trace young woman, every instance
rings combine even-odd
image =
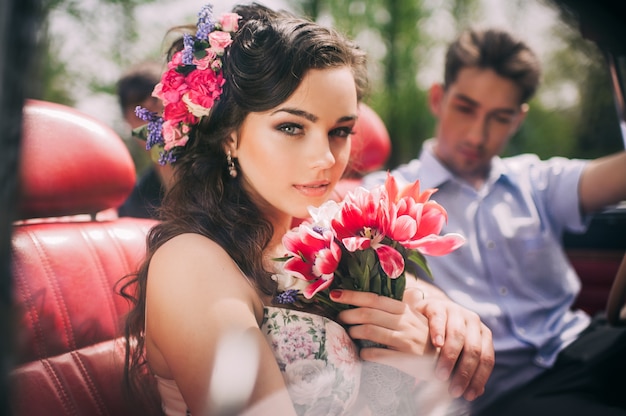
[[[317,206],[329,199],[347,164],[350,151],[350,135],[358,116],[357,107],[366,87],[365,55],[359,48],[332,29],[254,4],[236,7],[214,23],[208,6],[201,11],[196,36],[185,36],[168,63],[168,69],[154,93],[165,101],[163,119],[147,113],[149,145],[163,145],[162,162],[173,162],[177,181],[162,203],[160,222],[149,234],[147,260],[123,292],[133,291],[135,305],[127,320],[127,368],[131,377],[147,365],[156,378],[165,413],[202,415],[216,413],[230,403],[237,412],[247,409],[258,414],[267,405],[273,414],[360,414],[367,405],[358,398],[361,385],[359,354],[344,327],[322,316],[324,311],[287,310],[274,305],[276,258],[285,254],[280,239],[291,226],[293,217],[307,218],[309,205]],[[394,358],[423,355],[437,347],[448,348],[443,361],[449,372],[464,349],[462,390],[483,385],[490,368],[481,363],[481,357],[490,355],[483,339],[477,340],[471,314],[465,320],[445,319],[459,309],[432,307],[434,319],[430,329],[426,317],[413,312],[405,303],[368,294],[344,291],[336,294],[335,300],[361,306],[338,318],[349,324],[352,338],[366,338],[389,345],[389,349],[361,353],[362,358],[392,362]],[[250,379],[249,392],[241,384],[229,392],[245,392],[232,402],[214,389],[227,385],[219,366],[230,361],[237,365],[228,372],[235,372],[241,383]],[[242,349],[240,360],[228,361],[222,351],[233,352],[230,344]],[[443,346],[446,333],[450,342],[452,348]],[[227,343],[234,336],[246,341]]]

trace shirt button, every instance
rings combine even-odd
[[[487,242],[487,248],[490,249],[494,249],[496,245],[495,244],[494,242],[490,240],[490,241]]]
[[[501,287],[499,290],[499,291],[502,296],[506,296],[508,293],[508,289],[505,287]]]
[[[519,334],[524,335],[526,332],[524,328],[518,328],[517,331]]]

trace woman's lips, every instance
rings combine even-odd
[[[303,184],[294,185],[294,188],[303,194],[309,197],[317,197],[325,195],[328,191],[330,183],[331,182],[326,181],[322,182],[318,182]]]

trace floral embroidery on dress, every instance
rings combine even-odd
[[[356,402],[360,386],[361,370],[361,363],[356,346],[345,330],[337,323],[327,318],[306,312],[274,307],[265,307],[265,314],[261,329],[272,348],[294,406],[299,415],[341,415],[350,413],[350,409]]]

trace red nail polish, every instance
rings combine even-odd
[[[330,297],[334,299],[339,299],[341,296],[343,291],[335,289],[330,291]]]

